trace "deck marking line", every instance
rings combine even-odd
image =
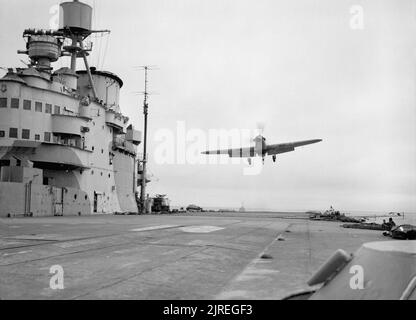
[[[250,293],[249,291],[233,290],[232,291],[230,287],[232,283],[250,280],[253,280],[252,276],[253,272],[256,272],[256,265],[260,263],[269,262],[260,258],[262,255],[267,252],[270,247],[275,244],[285,231],[290,228],[291,224],[288,224],[285,229],[280,233],[267,245],[264,248],[251,262],[249,262],[245,269],[236,276],[224,287],[223,291],[216,295],[213,299],[220,300],[225,299],[248,298]],[[279,270],[273,270],[278,274]],[[264,275],[266,275],[264,271]]]
[[[132,229],[129,231],[133,231],[137,232],[142,231],[147,231],[163,229],[174,228],[179,226],[177,225],[157,225],[159,226],[154,226],[139,228]]]
[[[27,250],[29,251],[22,251],[11,253],[4,253],[3,256],[7,256],[21,254],[32,252],[32,250]]]
[[[189,233],[208,233],[213,232],[224,229],[223,227],[211,226],[186,226],[188,227],[184,227],[180,228],[181,231]]]

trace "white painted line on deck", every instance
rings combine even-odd
[[[270,275],[272,275],[280,272],[279,270],[263,269],[259,269],[254,266],[250,266],[249,268],[244,271],[244,272],[237,276],[236,281],[248,281],[258,279],[262,279]]]
[[[179,229],[183,231],[183,232],[194,233],[208,233],[213,232],[224,229],[223,227],[211,226],[186,226],[188,227],[183,227]]]
[[[32,252],[32,250],[28,250],[26,251],[22,251],[10,253],[4,253],[3,256],[8,256],[12,255],[23,254],[27,253]]]
[[[262,259],[261,256],[267,252],[269,248],[277,242],[282,236],[282,234],[278,234],[262,251],[259,255],[250,262],[243,271],[239,274],[231,281],[227,284],[226,288],[215,297],[215,299],[223,300],[224,299],[249,299],[253,296],[253,292],[249,290],[236,290],[232,288],[240,282],[249,281],[253,282],[263,280],[270,276],[280,272],[279,270],[269,269],[258,267],[259,264],[267,264],[271,261]]]
[[[159,226],[154,226],[139,228],[131,229],[130,231],[140,232],[141,231],[149,231],[162,229],[173,228],[178,227],[178,225],[157,225]]]

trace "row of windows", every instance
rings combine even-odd
[[[11,98],[11,100],[10,107],[16,109],[20,108],[19,107],[20,103],[18,98]],[[23,109],[26,110],[32,110],[32,101],[30,100],[23,100]],[[36,100],[35,105],[35,112],[43,112],[43,103],[41,102],[37,102]],[[8,106],[7,101],[8,103],[8,98],[0,98],[0,108],[7,108]],[[47,113],[51,114],[52,112],[52,105],[47,103],[45,105],[44,112]],[[55,105],[53,111],[54,114],[60,114],[61,109],[60,106]]]
[[[63,137],[58,135],[54,135],[50,132],[43,132],[43,141],[46,142],[53,142],[53,143],[65,145],[82,149],[86,149],[82,139],[72,139],[67,137]],[[41,134],[35,134],[32,138],[30,133],[30,129],[22,129],[20,137],[22,139],[28,140],[33,139],[36,141],[41,141]],[[8,137],[11,138],[19,139],[19,132],[18,128],[9,128],[9,132]],[[0,130],[0,138],[6,138],[6,130]],[[101,149],[101,153],[104,153],[104,149]],[[92,147],[93,152],[95,147]]]
[[[9,128],[9,138],[19,138],[18,135],[18,128]],[[31,139],[30,136],[30,129],[22,129],[21,134],[21,138],[24,139]],[[49,142],[51,141],[51,133],[49,132],[45,132],[44,135],[44,141]],[[34,136],[34,140],[39,141],[41,137],[40,134],[35,134]],[[0,136],[1,138],[5,137],[5,133],[6,134],[4,130],[0,130]]]
[[[51,142],[80,148],[85,149],[85,145],[83,143],[82,139],[73,139],[62,137],[58,135],[53,136],[51,132],[43,132],[43,142]],[[22,129],[20,134],[21,139],[28,139],[26,140],[33,139],[39,142],[41,139],[41,134],[35,134],[33,138],[32,138],[30,133],[30,129]],[[8,137],[18,139],[19,135],[18,128],[9,128],[9,132]],[[6,130],[0,130],[0,138],[6,138]],[[105,150],[101,149],[101,154]]]
[[[63,139],[58,136],[54,136],[54,143],[58,143],[67,145],[68,144],[72,146],[76,146],[83,149],[85,148],[83,142],[81,147],[81,138],[76,141],[72,143],[73,142],[68,142],[68,139]],[[9,128],[9,133],[8,137],[10,138],[14,138],[19,139],[18,128]],[[31,140],[30,129],[22,129],[21,132],[21,139],[24,139]],[[51,142],[52,134],[51,132],[44,132],[43,139],[43,141],[47,142]],[[4,130],[0,130],[0,138],[5,138],[6,136],[6,131]],[[35,134],[34,136],[34,140],[39,141],[41,140],[41,135],[39,134]],[[101,149],[101,153],[103,154],[105,149]],[[92,148],[93,153],[95,149],[93,145]]]

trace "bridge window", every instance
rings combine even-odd
[[[9,137],[12,138],[17,138],[18,136],[18,129],[16,128],[10,128],[9,131]]]
[[[51,114],[52,112],[52,105],[50,104],[45,104],[45,113],[47,113]]]
[[[35,102],[35,111],[38,112],[42,112],[42,103],[40,102]]]
[[[54,114],[60,114],[60,106],[55,105],[54,108]]]
[[[0,108],[7,108],[7,98],[0,98]]]
[[[15,108],[18,109],[19,107],[19,99],[17,98],[12,98],[11,101],[11,108]]]
[[[35,134],[35,140],[38,140],[36,141],[40,140],[40,135],[39,134]]]
[[[28,129],[22,129],[22,139],[30,139],[30,130]]]
[[[5,136],[5,131],[4,130],[0,130],[0,138],[6,137]]]
[[[44,141],[49,142],[50,142],[51,138],[51,133],[49,132],[45,132],[44,135]]]
[[[31,110],[31,101],[29,100],[24,100],[23,105],[23,109],[26,110]]]

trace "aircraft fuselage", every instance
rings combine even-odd
[[[260,135],[255,138],[254,139],[255,144],[254,149],[256,154],[264,157],[266,154],[267,146],[265,140],[265,138]]]

